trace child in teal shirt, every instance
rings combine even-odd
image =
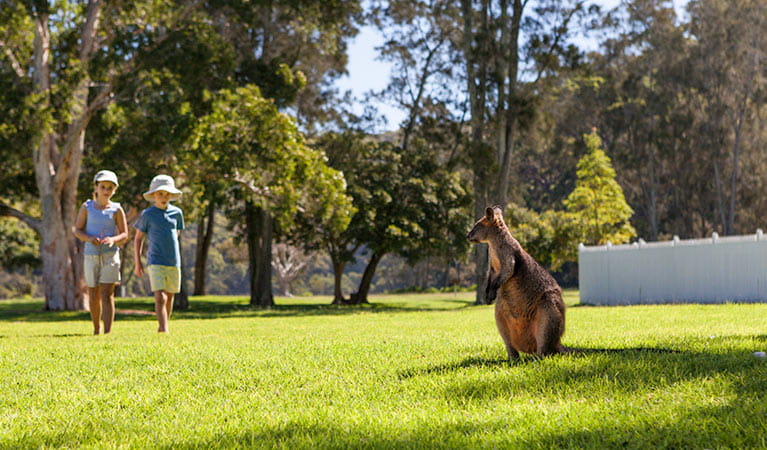
[[[134,226],[137,230],[134,245],[135,274],[141,278],[145,272],[141,261],[141,254],[145,237],[148,237],[149,243],[147,254],[147,269],[150,279],[150,283],[155,299],[155,310],[159,325],[158,332],[168,332],[168,324],[172,311],[174,294],[180,292],[180,250],[178,236],[184,228],[183,214],[181,209],[169,203],[181,197],[182,192],[175,187],[173,178],[167,175],[158,175],[151,181],[149,190],[143,194],[145,199],[155,204],[144,210]]]

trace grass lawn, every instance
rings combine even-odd
[[[510,365],[494,323],[492,308],[471,306],[472,293],[373,296],[371,305],[359,308],[329,306],[330,297],[277,299],[278,307],[268,310],[252,310],[244,297],[192,297],[190,310],[174,312],[169,335],[157,335],[154,315],[118,314],[112,335],[92,336],[87,312],[41,312],[41,300],[0,301],[0,447],[190,448],[205,447],[359,448],[615,448],[744,448],[767,447],[767,360],[754,357],[754,351],[767,351],[767,304],[604,307],[579,306],[576,291],[569,291],[565,345],[592,348],[658,348],[677,352],[620,351],[557,356],[538,361],[530,356]],[[117,299],[117,310],[152,310],[150,299]]]

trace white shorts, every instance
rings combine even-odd
[[[174,266],[154,265],[150,265],[146,267],[149,275],[151,288],[152,292],[163,291],[174,294],[180,292],[180,268]]]
[[[114,284],[120,282],[120,253],[118,249],[117,251],[96,255],[84,255],[84,270],[86,285],[87,287],[94,288],[101,284]]]

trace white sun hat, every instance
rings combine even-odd
[[[93,180],[94,184],[98,183],[102,181],[107,181],[111,182],[115,184],[115,186],[119,186],[116,174],[109,170],[102,170],[97,172]]]
[[[142,195],[148,201],[152,201],[153,197],[152,194],[157,191],[165,191],[171,194],[171,201],[175,201],[181,196],[182,192],[176,188],[172,177],[167,175],[157,175],[151,181],[149,190]]]

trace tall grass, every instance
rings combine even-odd
[[[244,298],[222,297],[191,298],[191,310],[173,313],[169,335],[157,335],[155,317],[135,313],[153,309],[150,299],[118,300],[118,314],[112,335],[91,336],[87,312],[41,312],[41,301],[0,301],[0,446],[18,448],[61,447],[126,448],[164,447],[393,448],[549,448],[662,447],[727,448],[767,447],[767,361],[752,354],[767,349],[767,304],[644,306],[603,308],[577,306],[577,292],[567,292],[568,314],[564,344],[573,347],[626,349],[619,352],[599,352],[558,356],[540,360],[528,356],[513,364],[508,362],[489,307],[471,306],[471,293],[374,296],[371,305],[359,308],[329,306],[330,298],[276,299],[280,306],[267,310],[251,309]],[[669,352],[631,350],[638,347],[673,350]]]

